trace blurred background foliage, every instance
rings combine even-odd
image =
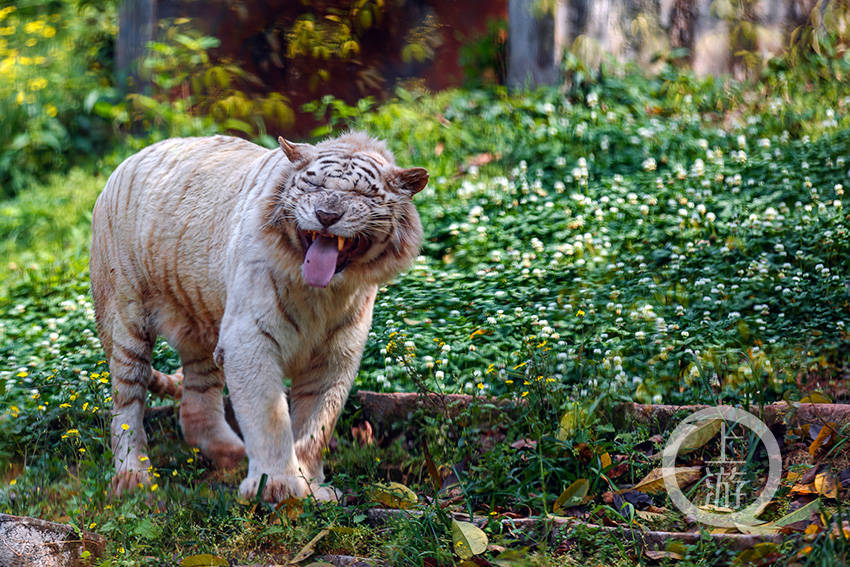
[[[323,136],[350,123],[373,105],[396,94],[398,86],[411,93],[453,84],[476,88],[505,83],[507,21],[483,10],[476,25],[452,25],[446,10],[452,3],[374,0],[327,0],[320,2],[289,2],[283,7],[254,2],[219,1],[204,4],[210,15],[195,19],[179,16],[161,19],[146,55],[124,84],[114,69],[119,1],[21,0],[0,10],[0,196],[12,196],[37,179],[66,170],[70,164],[88,164],[105,171],[135,149],[167,137],[226,132],[272,146],[277,134]],[[759,109],[777,94],[785,101],[775,120],[791,119],[786,128],[804,128],[805,117],[818,117],[824,108],[816,99],[826,90],[835,96],[847,91],[850,69],[848,10],[847,2],[816,2],[805,23],[794,30],[783,53],[768,58],[755,41],[760,29],[752,14],[752,2],[735,3],[715,1],[711,10],[728,21],[730,48],[747,71],[745,80],[698,78],[683,65],[682,50],[657,41],[661,50],[654,54],[653,80],[672,93],[690,91],[695,83],[715,86],[699,90],[698,101],[683,93],[682,104],[713,105],[713,111],[728,116]],[[596,66],[581,57],[580,40],[565,60],[566,88],[572,92],[587,90],[607,72],[627,81],[623,66],[608,61]],[[640,16],[632,24],[648,33],[654,28]],[[537,9],[553,9],[545,1]]]
[[[418,89],[427,85],[417,77],[443,44],[447,33],[457,45],[463,44],[463,69],[470,84],[494,83],[504,79],[504,24],[481,22],[482,35],[473,26],[457,37],[439,21],[435,9],[422,10],[415,2],[374,0],[337,0],[322,2],[290,2],[273,10],[264,3],[220,1],[202,7],[212,15],[203,18],[171,17],[157,20],[156,39],[148,44],[147,54],[133,69],[116,69],[119,1],[25,0],[0,9],[0,132],[0,197],[9,197],[51,173],[64,171],[71,164],[110,168],[135,149],[164,138],[227,132],[271,146],[278,134],[324,136],[371,105],[369,101],[386,98],[398,84]],[[431,86],[441,87],[441,81],[462,82],[460,77],[440,77]],[[487,65],[496,70],[481,74]],[[438,63],[431,71],[439,75]]]
[[[111,124],[92,113],[92,107],[102,91],[112,86],[113,39],[117,30],[115,8],[108,3],[97,8],[83,2],[40,2],[36,0],[18,2],[0,9],[0,196],[10,196],[23,189],[36,178],[53,171],[60,171],[80,159],[88,159],[103,152],[112,143]]]

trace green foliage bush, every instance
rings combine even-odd
[[[111,47],[115,31],[114,7],[109,3],[97,9],[81,2],[47,3],[32,0],[0,8],[0,136],[0,197],[9,197],[56,169],[63,168],[80,156],[89,156],[102,152],[110,141],[110,125],[91,112],[93,104],[101,92],[110,88]]]
[[[203,35],[187,26],[188,20],[162,21],[161,40],[149,43],[149,54],[142,62],[139,75],[142,81],[148,81],[151,88],[148,94],[133,92],[114,105],[106,99],[96,102],[95,111],[110,120],[125,134],[143,134],[128,138],[131,146],[139,148],[161,139],[228,132],[272,144],[276,142],[266,134],[266,120],[278,127],[292,126],[294,114],[286,98],[278,93],[272,92],[262,95],[254,95],[247,91],[250,86],[255,90],[262,85],[259,79],[228,60],[214,60],[210,54],[211,50],[219,45],[219,39]]]

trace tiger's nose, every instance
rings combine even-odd
[[[342,213],[333,211],[329,211],[322,209],[316,209],[315,214],[320,223],[325,227],[329,227],[338,221],[343,215]]]

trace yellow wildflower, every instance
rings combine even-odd
[[[58,114],[57,108],[53,105],[48,103],[44,108],[45,108],[45,113],[50,117],[54,117]]]
[[[25,32],[31,34],[41,32],[45,26],[45,22],[42,20],[34,20],[36,21],[29,22],[24,25]]]
[[[56,33],[56,29],[53,27],[48,25],[47,24],[42,31],[42,36],[45,38],[50,38],[54,37]]]
[[[30,90],[35,91],[44,89],[48,83],[46,79],[42,77],[37,77],[28,81],[28,86]]]
[[[0,27],[0,36],[8,36],[14,34],[15,30],[15,26],[6,26],[4,27]]]
[[[576,314],[577,317],[581,317],[585,315],[585,313],[583,310],[579,309]]]
[[[25,370],[23,370],[15,375],[22,378],[28,376],[28,372]]]
[[[129,425],[126,423],[122,423],[121,426],[122,429],[126,431],[127,430],[129,429]]]
[[[9,483],[10,486],[15,486],[17,482],[17,480],[15,479],[11,479]]]

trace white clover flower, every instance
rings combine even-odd
[[[438,371],[435,371],[434,375],[437,380],[442,380],[445,378],[445,374],[444,371],[440,370],[436,370]]]
[[[655,159],[650,157],[646,159],[642,162],[642,166],[645,171],[655,171],[657,167],[657,163]]]

